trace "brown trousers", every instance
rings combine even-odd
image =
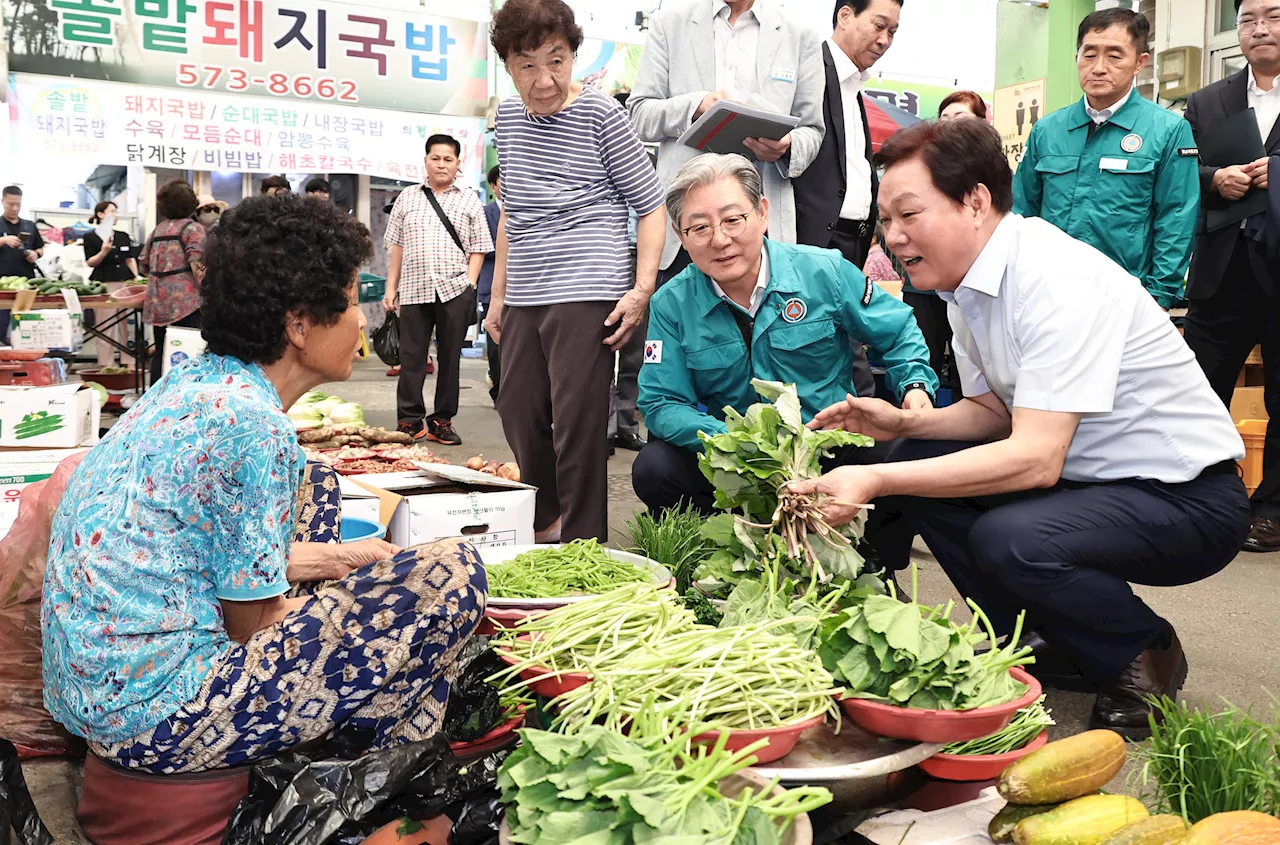
[[[508,442],[521,469],[522,480],[538,487],[534,529],[542,531],[562,517],[562,541],[591,537],[606,542],[608,529],[607,488],[607,433],[614,355],[602,341],[612,332],[603,327],[616,302],[581,302],[546,306],[510,307],[504,310],[500,347],[502,377],[497,405]]]

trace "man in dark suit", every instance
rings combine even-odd
[[[849,262],[862,269],[868,254],[876,221],[876,196],[878,181],[871,160],[873,152],[867,116],[861,88],[870,75],[869,68],[888,51],[896,35],[903,0],[836,0],[832,35],[822,46],[825,71],[824,122],[827,130],[815,161],[799,176],[793,178],[798,243],[839,250]],[[854,385],[860,396],[874,396],[875,384],[865,352],[859,344],[854,359]]]
[[[1280,223],[1277,196],[1270,196],[1271,211],[1254,215],[1243,222],[1209,231],[1206,224],[1207,211],[1226,209],[1255,191],[1268,191],[1270,173],[1280,174],[1280,0],[1235,0],[1239,23],[1238,34],[1248,68],[1191,95],[1185,114],[1199,140],[1209,135],[1228,118],[1252,107],[1268,155],[1255,161],[1222,168],[1200,166],[1202,206],[1186,296],[1190,303],[1184,336],[1216,393],[1229,407],[1237,377],[1254,345],[1261,342],[1265,377],[1265,403],[1270,418],[1264,447],[1263,478],[1252,498],[1254,520],[1244,549],[1262,552],[1280,551],[1280,301],[1280,256],[1268,253],[1268,237],[1274,245]]]

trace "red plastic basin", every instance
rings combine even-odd
[[[1008,765],[1042,747],[1048,742],[1048,731],[1043,731],[1024,748],[1007,753],[994,755],[959,755],[940,753],[919,764],[920,768],[932,777],[944,780],[966,782],[995,780]]]
[[[788,725],[756,730],[746,729],[730,730],[726,746],[727,751],[737,751],[750,745],[761,739],[766,739],[768,744],[754,752],[758,764],[764,764],[776,761],[788,755],[795,747],[801,735],[806,731],[823,723],[826,715],[819,715],[809,719]],[[710,731],[695,736],[692,741],[699,744],[713,744],[718,740],[721,731]]]
[[[486,609],[480,625],[475,633],[480,636],[491,636],[501,631],[512,628],[520,621],[527,617],[540,615],[548,611],[539,609],[509,608],[496,608],[491,606]]]
[[[497,726],[487,733],[470,742],[449,742],[449,748],[456,755],[465,757],[476,756],[482,756],[492,750],[498,749],[524,724],[525,715],[522,711],[519,715]]]
[[[1009,671],[1013,677],[1029,686],[1028,692],[1017,700],[996,706],[964,711],[931,710],[900,707],[864,699],[850,698],[839,699],[839,703],[846,715],[860,727],[873,734],[898,739],[932,743],[949,743],[979,738],[995,733],[1008,725],[1018,710],[1033,703],[1042,693],[1041,683],[1021,668],[1014,668]]]
[[[548,698],[553,698],[589,683],[591,679],[590,674],[583,672],[556,672],[548,667],[534,666],[520,671],[520,677],[535,693]],[[497,650],[499,657],[510,666],[521,662],[508,652]]]

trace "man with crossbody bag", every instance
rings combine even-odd
[[[403,190],[392,208],[384,240],[388,255],[388,277],[384,305],[388,311],[399,311],[401,368],[397,388],[397,430],[450,446],[463,442],[451,425],[459,404],[460,357],[467,330],[475,321],[475,289],[485,254],[495,250],[477,193],[453,184],[459,171],[461,144],[453,137],[437,133],[426,140],[425,183]],[[436,335],[439,361],[433,411],[426,417],[423,388],[433,331]]]

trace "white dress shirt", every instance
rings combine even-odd
[[[1075,240],[1046,221],[1007,214],[955,293],[942,292],[954,332],[953,348],[966,397],[994,392],[1009,407],[1082,415],[1068,452],[1062,474],[1064,480],[1092,482],[1139,478],[1178,484],[1195,478],[1208,466],[1244,457],[1243,443],[1226,408],[1214,393],[1194,356],[1165,314],[1134,277],[1094,248]]]
[[[755,318],[763,302],[769,279],[769,258],[767,248],[762,250],[762,258],[756,286],[753,291],[750,300],[750,306],[746,310],[750,317]],[[740,307],[723,290],[713,279],[712,282],[713,292],[723,301],[735,307]]]
[[[1280,76],[1277,76],[1270,91],[1264,91],[1259,88],[1251,65],[1248,70],[1248,77],[1247,100],[1248,106],[1254,109],[1259,128],[1261,138],[1265,144],[1280,116]]]
[[[731,10],[725,0],[714,0],[713,25],[715,53],[716,89],[731,91],[733,101],[744,102],[760,92],[761,86],[757,65],[760,21],[756,8],[762,0],[756,0],[752,8],[741,14],[732,26],[728,23]]]
[[[836,73],[840,83],[845,135],[846,179],[845,193],[839,217],[843,219],[865,222],[869,217],[872,199],[872,176],[871,165],[866,156],[866,141],[858,99],[864,82],[871,77],[869,72],[861,71],[837,44],[831,38],[826,42],[832,54]]]
[[[1085,109],[1087,114],[1095,124],[1100,126],[1110,120],[1127,102],[1133,94],[1133,88],[1129,88],[1131,89],[1119,100],[1106,109],[1098,110],[1091,107],[1086,98],[1085,105]]]

